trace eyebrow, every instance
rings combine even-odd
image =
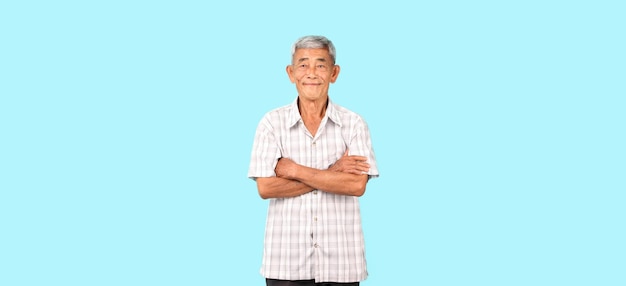
[[[309,58],[301,58],[296,62],[300,63],[304,61],[309,60]],[[316,60],[321,62],[325,62],[328,61],[324,58],[318,58]]]

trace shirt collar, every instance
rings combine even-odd
[[[340,118],[339,113],[334,103],[329,98],[327,108],[326,107],[325,117],[327,117],[332,121],[339,126],[343,125],[342,124]],[[298,97],[291,103],[291,111],[289,115],[288,124],[289,122],[289,127],[293,127],[296,123],[302,120],[298,107]]]

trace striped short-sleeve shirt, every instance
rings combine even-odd
[[[299,196],[290,198],[270,199],[265,230],[264,251],[261,273],[266,278],[286,280],[304,280],[313,279],[317,282],[354,282],[364,280],[367,276],[364,243],[358,197],[339,195],[317,190]],[[319,169],[326,169],[335,162],[348,150],[350,155],[367,156],[370,167],[368,174],[370,178],[378,176],[378,171],[367,125],[361,116],[336,104],[329,100],[325,115],[314,138],[307,130],[300,116],[296,99],[292,104],[268,112],[259,123],[254,140],[248,174],[248,178],[269,177],[275,176],[274,169],[280,157],[288,158],[302,165]]]

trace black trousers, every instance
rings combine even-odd
[[[270,279],[266,279],[266,285],[269,286],[359,286],[359,282],[344,283],[328,282],[315,283],[315,280],[282,280]]]

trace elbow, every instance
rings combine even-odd
[[[360,188],[356,191],[355,195],[356,197],[360,197],[364,195],[365,191],[365,187],[361,188]]]
[[[269,199],[270,197],[267,191],[266,189],[265,191],[265,188],[259,186],[258,189],[258,193],[260,197],[264,200]]]
[[[271,198],[271,189],[268,184],[266,179],[264,178],[257,178],[257,181],[256,179],[258,193],[261,198],[265,200]]]
[[[364,183],[362,184],[358,184],[355,188],[353,192],[353,196],[360,197],[364,195],[366,188],[366,184]]]
[[[367,178],[367,176],[363,177],[362,177],[354,183],[353,194],[353,196],[360,197],[364,195],[366,189],[366,185],[368,181]]]

